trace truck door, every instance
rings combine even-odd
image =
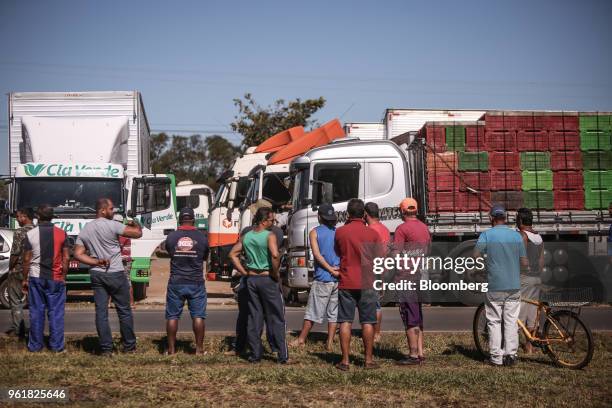
[[[374,158],[365,162],[365,202],[373,202],[377,204],[379,208],[381,223],[382,221],[392,233],[401,222],[398,205],[402,199],[406,198],[406,187],[403,164],[399,158]]]

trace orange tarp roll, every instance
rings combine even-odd
[[[345,137],[345,133],[338,119],[335,119],[306,134],[305,136],[294,141],[272,155],[268,161],[268,165],[275,164],[282,164],[289,163],[295,158],[305,153],[313,148],[325,145],[335,139]]]
[[[290,143],[304,136],[305,132],[303,126],[297,126],[285,130],[274,135],[270,137],[256,147],[255,153],[275,152],[281,149]]]

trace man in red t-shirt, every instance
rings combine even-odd
[[[400,210],[404,222],[397,227],[394,236],[394,252],[400,252],[404,251],[412,254],[416,256],[424,256],[428,253],[431,242],[431,236],[427,227],[424,223],[417,219],[417,202],[412,198],[405,198],[399,205]],[[423,318],[421,304],[418,300],[418,294],[415,290],[404,295],[400,301],[400,314],[405,327],[408,343],[410,350],[409,356],[399,361],[398,364],[403,365],[416,365],[420,364],[424,361],[423,346]],[[418,274],[412,276],[418,277]]]
[[[359,312],[359,318],[362,328],[362,336],[365,353],[365,369],[379,368],[372,358],[373,347],[374,329],[376,322],[376,311],[377,295],[373,287],[373,259],[376,255],[376,247],[381,247],[381,240],[376,232],[366,226],[364,218],[364,204],[362,200],[352,199],[348,202],[347,209],[348,219],[344,225],[336,230],[335,239],[335,250],[340,258],[338,294],[338,322],[340,326],[340,339],[342,354],[342,361],[335,366],[339,369],[345,371],[349,370],[349,360],[351,329],[356,307]]]
[[[380,222],[379,209],[378,205],[372,201],[365,204],[365,219],[368,226],[377,232],[382,242],[384,250],[384,255],[386,255],[388,251],[388,247],[391,240],[390,233],[387,227]],[[376,306],[376,314],[377,322],[374,329],[374,342],[376,343],[380,342],[381,338],[382,310],[381,304],[379,299]]]

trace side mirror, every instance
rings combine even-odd
[[[237,191],[237,182],[232,182],[230,185],[229,197],[228,204],[228,209],[233,209]]]
[[[329,204],[333,203],[333,187],[332,183],[326,182],[322,182],[321,185],[321,203],[325,203]]]

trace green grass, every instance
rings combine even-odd
[[[352,343],[354,359],[349,373],[337,371],[331,364],[339,360],[339,346],[331,353],[325,353],[323,339],[319,334],[300,350],[290,349],[290,356],[297,364],[278,367],[272,355],[259,365],[251,365],[243,359],[223,355],[228,339],[221,336],[208,336],[205,341],[206,356],[194,356],[191,337],[182,337],[177,356],[164,356],[161,352],[164,347],[164,337],[140,337],[137,355],[118,354],[110,359],[93,355],[97,343],[95,337],[70,337],[67,343],[67,354],[56,355],[46,352],[34,354],[28,353],[23,345],[5,337],[0,338],[0,387],[30,386],[67,387],[72,404],[83,406],[196,406],[367,406],[371,407],[404,405],[437,406],[498,406],[502,405],[563,406],[610,406],[612,395],[610,375],[612,367],[612,336],[597,334],[594,359],[587,368],[579,371],[556,368],[543,353],[525,357],[514,368],[496,368],[485,365],[476,353],[471,336],[467,334],[425,334],[427,363],[420,367],[398,367],[394,363],[405,351],[405,338],[399,334],[384,334],[382,343],[376,348],[375,357],[382,365],[381,369],[372,371],[362,369],[361,342],[355,337]]]

